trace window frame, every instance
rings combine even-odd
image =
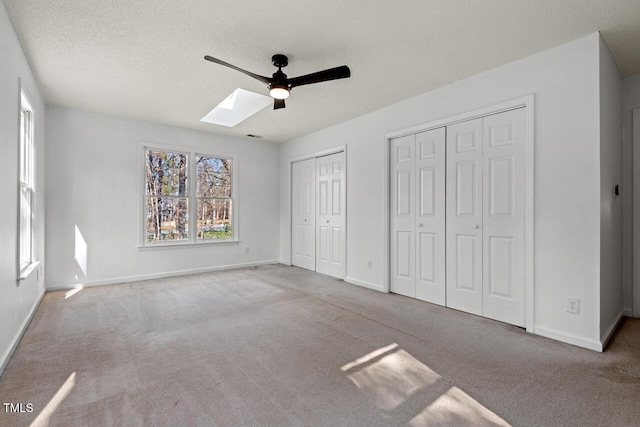
[[[35,246],[36,242],[36,214],[37,184],[35,130],[35,112],[34,105],[25,88],[20,84],[20,94],[18,114],[18,163],[17,202],[18,216],[17,239],[17,259],[18,281],[25,279],[37,265]],[[23,210],[24,210],[22,193],[27,190],[29,195],[28,236],[25,236]],[[27,242],[28,256],[23,254]]]
[[[140,142],[139,164],[141,169],[139,190],[141,195],[140,199],[139,220],[140,230],[138,248],[143,249],[167,249],[174,248],[226,244],[239,242],[238,211],[238,156],[234,154],[224,154],[193,148],[145,142]],[[187,155],[187,189],[188,235],[187,239],[173,241],[169,240],[154,242],[147,241],[146,237],[147,229],[146,206],[146,150],[176,153]],[[198,201],[196,175],[196,156],[225,159],[232,161],[231,180],[231,193],[229,198],[232,204],[231,222],[232,226],[231,238],[225,239],[198,239],[197,212]],[[173,198],[183,198],[180,196],[167,196]]]

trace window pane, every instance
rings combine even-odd
[[[146,195],[164,195],[187,196],[187,155],[180,153],[166,152],[150,150],[146,150],[145,154],[146,160]]]
[[[21,213],[20,218],[20,269],[24,268],[30,264],[32,260],[31,258],[32,250],[32,211],[31,206],[32,198],[32,194],[31,190],[25,187],[22,187],[20,193],[20,209]]]
[[[197,239],[232,239],[232,201],[229,199],[198,199],[198,230]]]
[[[197,193],[197,197],[212,197],[227,198],[231,197],[231,184],[232,162],[230,159],[225,159],[212,157],[196,156],[196,171]]]
[[[27,173],[26,140],[26,135],[25,128],[27,124],[27,115],[25,110],[21,108],[20,123],[20,178],[21,182],[26,183],[27,181],[26,175]]]
[[[35,213],[34,208],[35,195],[34,190],[34,150],[35,150],[33,138],[33,112],[27,100],[26,96],[22,91],[21,96],[20,119],[20,156],[19,171],[20,181],[19,204],[20,213],[19,220],[19,263],[21,269],[27,267],[33,260],[34,222]]]
[[[188,239],[188,204],[186,198],[177,198],[147,197],[146,206],[146,241],[150,242],[184,240]]]

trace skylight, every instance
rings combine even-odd
[[[273,101],[271,97],[259,94],[238,88],[199,121],[203,122],[230,127],[235,126],[272,103]]]

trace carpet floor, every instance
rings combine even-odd
[[[0,402],[22,404],[23,413],[0,411],[0,426],[421,426],[425,425],[480,426],[640,426],[640,319],[626,319],[602,354],[530,334],[519,328],[393,294],[383,294],[294,267],[275,265],[83,289],[76,293],[48,292],[0,380]]]

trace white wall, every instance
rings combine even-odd
[[[600,325],[601,342],[605,340],[623,313],[622,276],[622,197],[614,196],[614,186],[622,184],[622,85],[620,72],[604,41],[600,37],[600,59],[599,63],[600,75],[599,93],[600,101],[600,190],[601,194],[600,221]]]
[[[0,6],[0,183],[0,197],[2,204],[0,211],[0,374],[28,321],[31,313],[44,291],[42,276],[44,268],[44,191],[44,146],[45,109],[38,88],[9,19],[3,2]],[[20,91],[19,78],[33,103],[35,122],[34,133],[36,148],[36,236],[36,257],[41,263],[39,269],[17,287],[17,237],[19,137],[19,123]]]
[[[384,196],[385,134],[394,131],[533,93],[535,97],[535,299],[534,326],[536,333],[595,349],[600,346],[599,322],[600,236],[599,127],[599,34],[593,35],[533,56],[486,72],[338,125],[300,138],[283,145],[280,154],[281,212],[280,257],[283,262],[290,261],[290,159],[339,145],[347,145],[347,276],[357,282],[380,288],[384,281],[384,212],[386,205]],[[564,311],[568,296],[581,298],[581,314],[575,315]],[[366,269],[367,259],[373,260],[373,269]]]
[[[272,262],[278,259],[279,215],[278,147],[271,143],[223,136],[57,107],[47,107],[47,246],[49,268],[46,275],[47,288],[52,289],[78,284],[103,284],[183,272],[191,272],[226,266]],[[238,227],[240,242],[193,247],[152,250],[138,249],[138,236],[140,232],[139,202],[143,189],[140,182],[142,162],[139,151],[141,142],[192,147],[209,154],[238,154]],[[87,243],[87,273],[85,277],[74,257],[76,226]],[[248,245],[251,253],[244,254]]]
[[[640,107],[640,74],[622,79],[622,92],[623,150],[623,181],[622,185],[623,209],[623,290],[625,314],[632,315],[633,279],[633,197],[634,193],[633,182],[633,165],[634,150],[632,136],[632,111]],[[640,313],[633,312],[633,317],[640,317]],[[636,219],[636,228],[640,220]]]

